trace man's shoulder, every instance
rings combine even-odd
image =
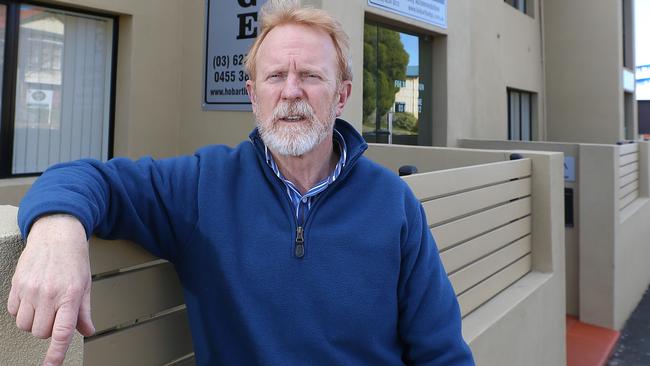
[[[408,200],[412,200],[415,198],[408,185],[398,174],[398,172],[392,170],[362,155],[358,160],[356,168],[358,170],[357,175],[362,179],[371,183],[369,186],[382,192],[373,192],[376,194],[390,195],[403,197]]]
[[[405,187],[406,185],[404,181],[399,177],[398,173],[393,171],[386,167],[364,156],[359,158],[357,164],[358,168],[363,175],[371,176],[376,179],[380,179],[382,182],[401,187]]]
[[[253,158],[255,157],[255,149],[251,141],[245,140],[234,146],[219,144],[207,145],[197,149],[194,155],[198,157],[202,160],[205,160],[212,163],[216,160],[226,162],[230,160],[235,161],[240,161]]]

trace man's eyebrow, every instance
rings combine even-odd
[[[288,73],[287,72],[286,68],[280,67],[272,67],[274,68],[269,68],[265,70],[262,70],[262,75],[267,75],[279,73],[284,74]]]

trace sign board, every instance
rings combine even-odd
[[[447,28],[447,0],[368,0],[369,5],[391,12],[415,19],[443,28]]]
[[[571,156],[565,156],[564,159],[564,180],[568,182],[575,182],[576,178],[575,167],[575,157]]]
[[[228,1],[206,0],[206,23],[203,98],[202,105],[204,110],[234,110],[251,111],[251,105],[245,87],[245,83],[248,78],[244,69],[243,63],[248,50],[258,34],[258,11],[266,0],[238,0]]]

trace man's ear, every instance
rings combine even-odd
[[[349,80],[344,80],[339,87],[338,94],[336,109],[336,116],[339,117],[343,112],[343,110],[351,93],[352,87],[352,82]]]
[[[246,89],[254,110],[255,110],[257,103],[254,85],[254,81],[253,81],[249,79],[249,80],[246,81]]]

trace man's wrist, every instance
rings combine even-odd
[[[34,229],[44,225],[49,225],[53,224],[57,227],[61,227],[61,225],[77,226],[85,235],[86,240],[89,236],[87,234],[84,226],[79,218],[73,215],[65,213],[49,213],[38,217],[34,220],[27,235],[27,238]]]

